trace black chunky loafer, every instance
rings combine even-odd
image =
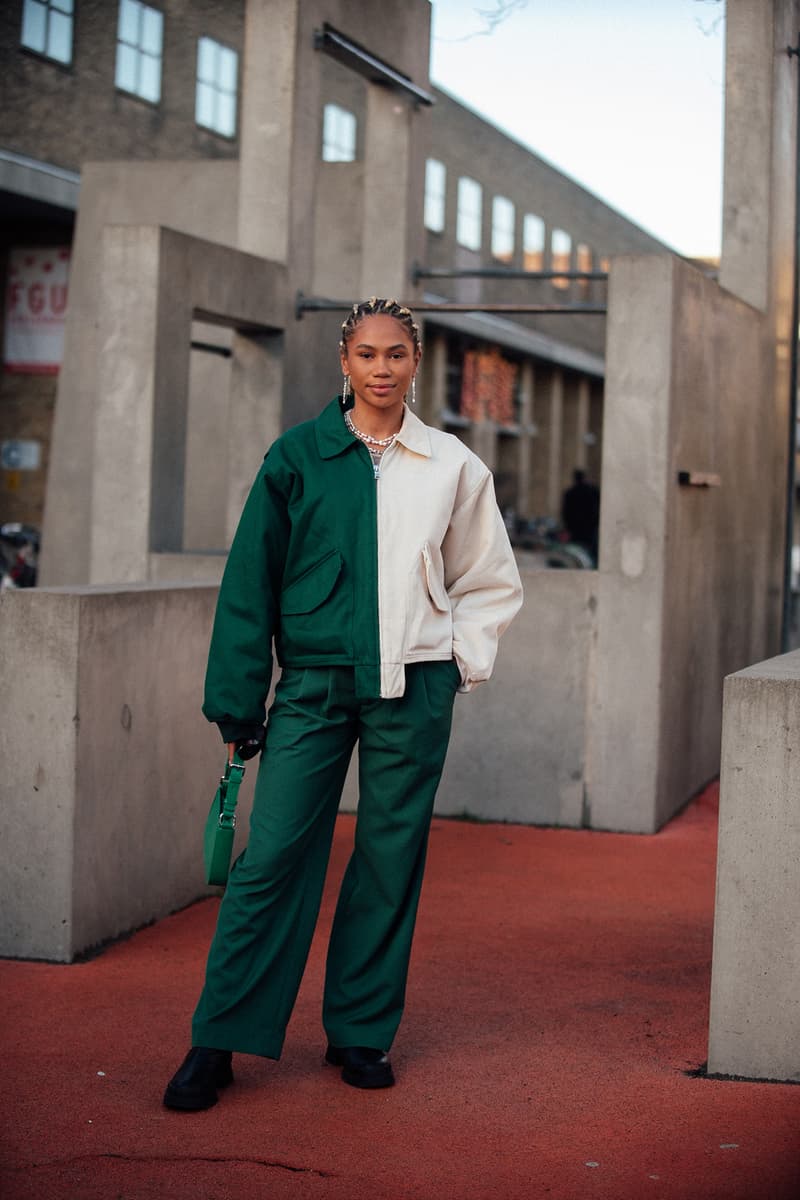
[[[166,1089],[163,1102],[166,1107],[186,1111],[198,1111],[212,1107],[218,1100],[218,1089],[226,1087],[233,1082],[232,1052],[203,1047],[192,1047],[181,1066],[170,1081]]]

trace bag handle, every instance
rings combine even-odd
[[[238,800],[238,793],[246,769],[243,761],[235,750],[235,743],[227,743],[228,754],[224,773],[220,780],[219,793],[219,826],[235,827],[236,819],[235,812]]]

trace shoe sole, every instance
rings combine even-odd
[[[188,1097],[172,1090],[168,1086],[163,1099],[163,1105],[170,1109],[180,1111],[202,1111],[213,1107],[219,1101],[216,1092],[211,1096],[207,1094],[201,1097]]]
[[[213,1107],[218,1101],[217,1091],[188,1095],[168,1085],[163,1098],[164,1107],[179,1111],[202,1111]],[[216,1081],[216,1089],[222,1089],[233,1083],[233,1074],[231,1070]]]
[[[371,1076],[352,1071],[344,1065],[344,1057],[335,1047],[329,1047],[325,1056],[325,1061],[330,1065],[343,1067],[341,1077],[344,1082],[352,1086],[364,1089],[378,1089],[394,1086],[395,1080],[391,1065],[387,1063],[380,1073],[375,1072]]]
[[[394,1086],[395,1080],[390,1067],[386,1073],[379,1076],[370,1078],[364,1076],[359,1073],[351,1073],[347,1068],[343,1068],[341,1076],[342,1080],[351,1086],[363,1089],[379,1089]]]

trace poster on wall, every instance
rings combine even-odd
[[[60,368],[63,356],[64,327],[66,314],[70,252],[66,246],[51,247],[11,248],[8,261],[8,279],[5,310],[4,364],[7,371],[34,374],[56,374]]]
[[[504,359],[497,349],[486,352],[468,351],[464,356],[460,413],[474,421],[491,420],[499,424],[508,426],[514,423],[514,394],[518,370],[517,365]]]

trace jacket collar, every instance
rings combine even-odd
[[[355,443],[344,422],[341,396],[337,396],[325,407],[314,422],[317,445],[321,457],[325,459],[332,458],[348,449]]]
[[[344,421],[341,397],[335,397],[325,408],[314,423],[318,449],[322,458],[332,458],[353,446],[355,442]],[[432,453],[428,428],[406,405],[402,424],[396,440],[406,448],[425,457],[430,457]]]
[[[432,453],[428,428],[406,405],[404,412],[404,419],[397,437],[398,441],[410,450],[426,457],[431,457]]]

